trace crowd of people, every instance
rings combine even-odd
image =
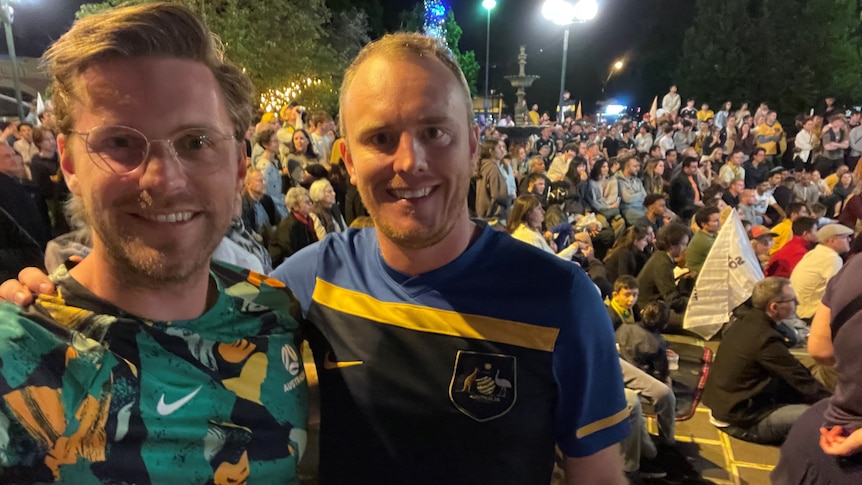
[[[250,80],[225,57],[202,22],[182,6],[158,3],[115,9],[80,20],[46,53],[55,99],[37,124],[9,123],[0,146],[1,267],[10,281],[27,265],[49,271],[20,273],[37,299],[15,280],[2,283],[0,298],[23,306],[0,305],[5,332],[0,337],[2,467],[14,483],[160,481],[239,483],[252,476],[265,482],[294,483],[307,440],[308,390],[300,342],[308,341],[318,370],[321,402],[320,479],[329,483],[548,483],[556,454],[568,483],[614,483],[667,475],[656,456],[674,452],[675,398],[670,374],[677,359],[663,333],[685,333],[683,318],[694,285],[725,219],[737,210],[766,275],[722,335],[722,347],[703,395],[716,427],[743,440],[777,444],[790,434],[774,477],[801,484],[800,465],[834,478],[852,473],[822,456],[854,455],[861,449],[851,339],[832,339],[843,324],[856,325],[857,292],[839,283],[862,258],[844,265],[862,208],[856,183],[859,113],[846,122],[829,99],[824,112],[797,120],[799,132],[789,137],[764,102],[753,115],[726,102],[717,114],[690,99],[684,108],[673,86],[653,120],[596,125],[568,117],[555,124],[531,109],[542,133],[521,143],[475,124],[466,80],[450,53],[434,39],[417,34],[392,34],[365,47],[345,74],[338,121],[294,103],[252,121]],[[799,363],[787,348],[797,342],[782,323],[796,316],[811,325],[812,354],[824,368],[837,360],[837,377]],[[641,408],[642,399],[656,409],[659,437],[649,437]],[[820,455],[797,461],[819,440]]]

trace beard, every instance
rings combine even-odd
[[[226,234],[230,220],[219,222],[213,220],[211,209],[195,216],[203,219],[205,226],[202,232],[205,236],[198,238],[194,251],[174,244],[156,248],[144,238],[118,222],[111,220],[109,214],[117,212],[106,210],[97,202],[89,198],[84,198],[84,218],[94,233],[94,249],[100,242],[104,252],[104,256],[115,270],[114,276],[130,287],[159,289],[187,282],[208,267],[212,253],[223,238],[218,235]],[[144,192],[138,202],[141,207],[147,207],[153,205],[152,199]],[[160,204],[169,208],[171,204]]]
[[[370,186],[360,181],[357,188],[377,231],[401,248],[414,250],[427,248],[435,245],[444,239],[451,231],[460,215],[466,211],[467,195],[470,186],[466,183],[456,188],[452,198],[448,201],[444,210],[445,214],[441,222],[431,226],[419,225],[415,218],[417,214],[412,210],[408,213],[383,215],[385,209],[374,200],[373,192]],[[410,224],[403,224],[398,219],[408,219],[413,218]],[[395,210],[393,208],[389,208],[390,213]]]

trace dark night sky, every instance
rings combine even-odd
[[[558,94],[561,68],[563,28],[541,17],[542,0],[497,0],[497,7],[491,12],[490,89],[504,92],[506,101],[511,104],[514,100],[514,90],[502,76],[518,73],[517,58],[519,45],[526,44],[528,57],[527,73],[543,76],[527,92],[528,103],[538,102],[541,110],[553,111]],[[612,63],[619,58],[635,60],[650,48],[645,34],[643,17],[657,17],[671,0],[599,0],[599,15],[589,23],[571,25],[566,86],[576,99],[583,99],[585,110],[600,98],[601,86]],[[83,0],[28,0],[17,3],[14,28],[17,53],[21,56],[39,56],[48,44],[64,32],[74,19],[74,13]],[[479,0],[447,0],[464,32],[461,42],[461,50],[474,50],[481,65],[485,64],[486,13]],[[617,98],[624,104],[644,106],[647,110],[652,98],[642,94],[639,100],[632,94],[644,80],[639,69],[627,68],[612,78],[607,87],[607,97]],[[384,20],[387,30],[398,29],[398,13],[411,7],[422,0],[380,0],[384,7]],[[478,92],[483,93],[484,71],[479,71]],[[6,42],[0,42],[0,53],[6,54]],[[679,25],[678,29],[685,30],[689,25]]]

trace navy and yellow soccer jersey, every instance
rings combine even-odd
[[[628,433],[627,414],[611,323],[593,284],[580,268],[486,227],[466,251],[446,266],[418,276],[403,275],[384,264],[374,229],[327,236],[325,240],[296,254],[271,275],[292,287],[310,324],[306,332],[317,365],[321,394],[320,478],[323,484],[380,483],[549,483],[556,442],[567,456],[588,456],[622,440]]]
[[[0,303],[0,483],[139,484],[250,484],[298,483],[295,469],[306,444],[307,384],[298,349],[295,300],[283,286],[252,272],[212,265],[211,275],[220,290],[215,304],[200,317],[191,321],[155,322],[130,315],[93,295],[62,270],[57,279],[58,296],[40,296],[33,305],[23,309]]]

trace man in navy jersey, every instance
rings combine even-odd
[[[596,289],[579,266],[538,251],[469,218],[466,202],[470,176],[475,169],[479,131],[472,119],[471,100],[462,72],[448,50],[431,37],[406,33],[387,36],[365,47],[346,73],[341,91],[342,157],[376,227],[332,236],[293,255],[271,275],[292,287],[307,321],[307,335],[318,368],[321,397],[320,480],[326,483],[549,483],[557,444],[564,455],[563,463],[568,483],[625,484],[618,444],[629,432],[622,379],[611,324]]]

